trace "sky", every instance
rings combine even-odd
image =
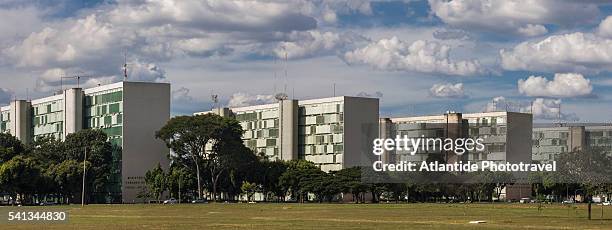
[[[505,111],[532,112],[537,121],[612,122],[612,1],[600,0],[426,0],[386,1],[346,0],[240,1],[228,0],[190,1],[151,0],[81,1],[34,1],[0,0],[0,106],[12,100],[45,97],[64,88],[77,86],[74,76],[82,76],[80,86],[87,87],[123,80],[123,64],[127,58],[128,80],[172,83],[172,115],[180,115],[209,110],[213,107],[211,95],[217,94],[223,106],[243,106],[274,102],[274,94],[283,92],[296,99],[328,97],[336,95],[375,97],[380,98],[381,116],[392,117],[438,114],[448,111],[464,112]]]

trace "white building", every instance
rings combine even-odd
[[[15,136],[23,142],[27,143],[42,137],[53,137],[60,140],[65,139],[66,135],[85,129],[100,129],[108,135],[110,141],[122,149],[113,154],[113,186],[109,189],[111,194],[108,202],[122,202],[127,203],[138,202],[136,197],[144,185],[144,176],[146,171],[151,169],[159,163],[164,166],[168,164],[167,155],[169,151],[163,141],[155,139],[155,132],[165,125],[170,117],[170,85],[166,83],[120,82],[86,89],[76,88],[63,90],[60,94],[30,101],[22,100],[12,101],[9,106],[0,108],[0,132],[6,132]]]
[[[334,171],[353,166],[358,166],[362,157],[371,154],[372,142],[378,135],[379,99],[370,98],[342,96],[337,97],[307,100],[281,100],[277,103],[235,108],[221,108],[210,111],[195,113],[195,115],[213,112],[225,116],[233,116],[240,122],[245,132],[243,138],[245,145],[259,154],[264,154],[271,159],[287,160],[304,159],[313,162],[324,171]]]

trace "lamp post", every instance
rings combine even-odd
[[[82,185],[82,207],[84,207],[85,195],[85,183],[86,175],[86,166],[87,150],[85,146],[84,151],[83,168]]]

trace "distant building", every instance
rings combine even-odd
[[[575,151],[586,150],[597,150],[602,151],[608,154],[612,154],[612,125],[590,124],[576,124],[572,125],[549,127],[542,127],[534,128],[532,140],[532,157],[534,161],[547,162],[553,161],[557,158],[559,154]]]
[[[136,196],[143,189],[145,172],[159,164],[168,165],[167,155],[169,151],[162,141],[155,139],[155,133],[170,119],[170,85],[165,83],[125,82],[121,82],[85,89],[78,88],[66,89],[56,95],[30,101],[22,100],[12,101],[9,106],[0,108],[0,132],[9,133],[26,143],[42,137],[52,137],[63,141],[67,135],[83,129],[100,129],[108,135],[110,142],[121,148],[113,153],[112,185],[109,189],[110,194],[98,194],[107,198],[107,202],[123,202],[128,203],[137,202]]]
[[[437,154],[439,159],[445,159],[447,163],[464,162],[469,161],[473,162],[488,161],[499,163],[531,163],[532,115],[527,113],[503,112],[468,113],[466,114],[450,112],[440,115],[407,117],[393,118],[381,118],[381,138],[394,138],[398,135],[411,137],[440,138],[469,138],[473,139],[482,138],[485,147],[483,151],[470,151],[460,156],[453,153],[449,154],[443,151],[418,152],[414,156],[405,151],[395,151],[383,153],[383,159],[388,162],[411,161],[422,162]],[[502,193],[502,198],[515,200],[530,196],[531,190],[528,184],[516,184],[507,188]]]
[[[532,126],[532,114],[509,112],[487,112],[485,113],[471,113],[467,114],[455,113],[448,113],[441,115],[389,118],[381,118],[381,127],[385,127],[382,138],[393,138],[397,135],[413,137],[451,138],[468,137],[473,139],[482,138],[485,149],[481,151],[471,151],[459,158],[448,158],[448,162],[453,163],[462,160],[476,161],[476,162],[485,160],[499,163],[510,162],[514,163],[523,162],[527,163],[531,161],[530,139]],[[393,153],[394,157],[388,161],[425,161],[429,154],[444,154],[439,151],[412,155],[402,151]]]
[[[337,97],[307,100],[294,100],[288,99],[269,104],[234,108],[217,108],[210,111],[195,113],[195,115],[207,113],[214,113],[229,117],[235,117],[240,123],[245,131],[243,138],[245,145],[259,154],[263,154],[271,159],[287,160],[302,159],[312,161],[324,171],[335,171],[345,168],[359,165],[361,157],[371,154],[373,140],[378,136],[379,100],[374,98],[352,97],[342,96]]]

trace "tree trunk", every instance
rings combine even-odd
[[[198,199],[199,199],[203,198],[200,196],[202,195],[201,188],[201,184],[200,171],[199,164],[196,159],[195,163],[196,165],[197,180],[198,192]]]

